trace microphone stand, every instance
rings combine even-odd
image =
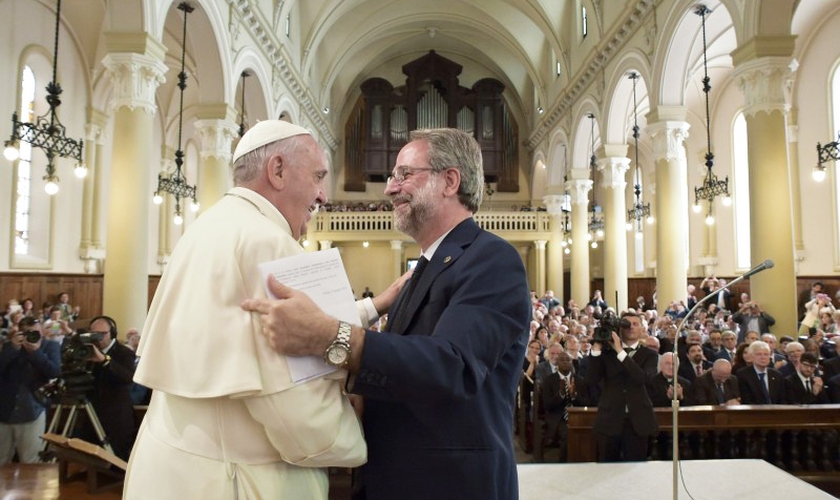
[[[674,371],[672,382],[673,386],[672,391],[672,433],[673,437],[672,450],[672,462],[673,500],[678,500],[679,458],[678,442],[679,434],[678,430],[679,410],[680,404],[677,396],[678,380],[678,367],[679,363],[678,352],[678,341],[683,328],[687,320],[704,304],[723,291],[742,281],[747,277],[755,273],[754,270],[737,277],[722,287],[707,295],[697,302],[682,319],[678,326],[676,335],[674,341],[673,351]]]

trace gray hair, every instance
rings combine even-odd
[[[429,146],[428,159],[430,167],[436,172],[440,172],[450,168],[458,168],[461,177],[458,192],[459,201],[473,213],[477,212],[482,200],[484,188],[483,162],[481,148],[473,137],[469,134],[460,130],[451,128],[441,128],[437,129],[424,129],[412,131],[410,135],[410,140],[426,140]]]
[[[767,350],[768,353],[771,353],[772,351],[769,346],[765,341],[757,340],[751,343],[747,349],[750,355],[754,354],[760,350]]]
[[[271,142],[240,157],[233,166],[233,182],[235,186],[239,186],[252,182],[258,177],[260,170],[268,159],[276,155],[281,155],[287,163],[295,156],[303,143],[303,138],[312,137],[305,134],[292,136],[278,141]]]

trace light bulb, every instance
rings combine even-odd
[[[87,166],[82,163],[78,163],[75,167],[74,169],[74,173],[77,178],[82,179],[86,177],[88,172]]]
[[[713,215],[711,214],[709,214],[705,219],[705,223],[709,226],[711,226],[715,224],[715,219]]]
[[[45,192],[49,195],[54,195],[59,191],[59,187],[56,181],[52,179],[51,179],[45,184],[44,188]]]
[[[303,247],[308,247],[310,243],[308,239],[304,240],[303,241],[302,243]]]
[[[627,222],[625,226],[625,227],[628,232],[632,230],[633,228],[633,223],[631,222]]]
[[[200,208],[200,203],[195,200],[193,200],[190,204],[190,208],[192,212],[197,212]]]
[[[19,157],[19,151],[17,147],[12,142],[7,142],[4,151],[4,157],[9,161],[16,161]]]
[[[820,165],[816,165],[812,171],[812,178],[817,182],[821,182],[825,179],[826,175],[826,170]]]
[[[642,240],[643,236],[643,234],[641,231],[637,231],[635,234],[635,238],[638,240]]]
[[[568,242],[566,240],[562,240],[564,241],[561,241],[561,246],[565,248],[566,247],[568,246]]]
[[[598,246],[598,245],[597,241],[592,241],[591,246],[592,249],[596,249]]]
[[[593,240],[593,236],[592,233],[587,233],[587,239],[588,241],[592,241]]]
[[[596,236],[599,238],[602,238],[604,235],[604,231],[602,229],[598,229],[596,232]]]
[[[368,248],[369,246],[369,242],[367,241],[363,241],[362,245],[364,248]]]
[[[163,201],[163,197],[157,192],[156,191],[153,197],[153,203],[157,205],[160,205]]]
[[[647,224],[651,225],[654,224],[655,220],[655,218],[651,215],[646,218],[646,220]]]
[[[567,247],[564,249],[564,253],[568,255],[569,253],[570,255],[570,251],[571,251],[569,247]]]
[[[722,203],[724,206],[729,207],[732,205],[732,200],[731,196],[724,196]]]
[[[183,218],[180,214],[176,214],[173,219],[174,224],[177,226],[181,226],[183,223]]]
[[[693,205],[692,209],[694,213],[700,213],[701,209],[699,202],[697,202]]]

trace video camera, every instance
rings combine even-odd
[[[611,309],[604,314],[600,320],[599,325],[595,328],[593,336],[593,342],[600,342],[606,346],[612,346],[612,333],[614,332],[620,335],[621,328],[627,328],[631,326],[631,324],[628,320],[619,318]]]
[[[78,330],[76,334],[64,339],[61,349],[61,371],[59,377],[51,381],[36,391],[36,396],[43,401],[50,400],[58,400],[63,403],[79,402],[85,399],[85,394],[94,388],[95,379],[92,373],[92,364],[90,360],[94,353],[94,345],[103,339],[104,334],[100,333],[93,333],[82,330]]]

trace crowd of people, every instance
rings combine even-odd
[[[102,437],[84,409],[74,414],[84,414],[67,433],[109,449],[118,457],[127,460],[133,443],[136,426],[133,409],[134,403],[143,401],[147,391],[132,382],[136,361],[134,353],[140,337],[135,328],[128,331],[126,345],[117,340],[118,331],[116,322],[108,316],[99,316],[79,326],[80,307],[71,305],[69,293],[59,293],[57,302],[45,304],[40,310],[35,310],[33,299],[10,300],[2,320],[2,345],[0,349],[0,465],[13,461],[16,456],[19,463],[34,463],[41,460],[43,447],[41,436],[48,428],[47,417],[49,405],[60,403],[78,405],[80,410],[88,401],[104,432]],[[56,432],[61,432],[65,422],[60,422]],[[87,354],[86,358],[80,358],[79,353]],[[140,399],[133,401],[132,394]]]
[[[819,286],[805,299],[801,327],[797,335],[775,335],[769,331],[775,320],[745,293],[740,296],[736,311],[728,310],[730,297],[709,300],[686,319],[689,310],[697,304],[694,286],[688,286],[686,300],[671,302],[662,315],[645,306],[644,297],[637,299],[637,307],[616,314],[597,289],[588,303],[580,306],[571,300],[563,306],[550,289],[541,296],[531,292],[532,316],[530,338],[523,363],[521,402],[529,419],[534,419],[531,397],[539,394],[546,433],[542,446],[559,446],[563,460],[569,406],[589,406],[599,408],[594,430],[598,444],[599,461],[642,460],[648,456],[650,438],[657,432],[652,407],[671,407],[677,376],[676,393],[681,405],[798,404],[840,403],[840,339],[837,327],[840,316]],[[719,289],[726,283],[711,276],[701,286],[708,295]],[[678,359],[672,359],[675,345]]]

